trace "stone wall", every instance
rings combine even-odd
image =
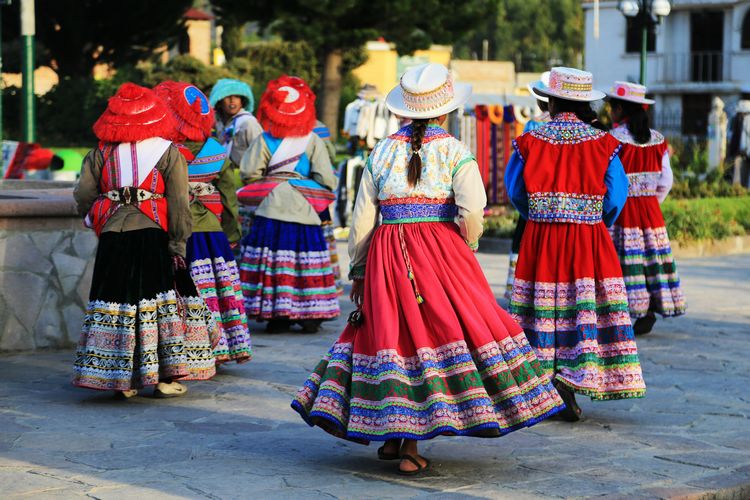
[[[70,188],[37,189],[22,189],[2,183],[0,187],[0,352],[46,348],[70,348],[77,342],[88,296],[97,243],[96,235],[84,226],[76,212]]]

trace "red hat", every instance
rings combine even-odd
[[[175,142],[183,142],[187,140],[199,142],[205,141],[211,134],[214,123],[214,114],[207,97],[194,85],[184,82],[164,81],[156,86],[152,91],[167,104],[176,122],[176,126],[173,134],[169,139]]]
[[[312,131],[316,123],[315,108],[315,95],[303,79],[285,75],[277,79],[270,81],[261,98],[257,114],[261,126],[272,135],[276,137],[290,137],[305,136]]]
[[[113,97],[109,98],[107,108],[93,126],[94,134],[103,142],[136,142],[155,137],[162,137],[167,138],[172,135],[175,124],[174,120],[165,103],[154,94],[150,89],[130,83],[123,83]]]

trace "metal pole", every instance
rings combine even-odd
[[[34,85],[34,58],[35,19],[34,4],[34,0],[21,0],[21,31],[23,48],[22,51],[22,83],[23,121],[23,133],[22,135],[24,142],[35,143],[35,129],[36,125]]]

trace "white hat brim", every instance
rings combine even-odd
[[[532,90],[534,94],[538,97],[543,97],[547,98],[552,97],[559,99],[574,101],[579,102],[593,102],[604,99],[607,95],[605,93],[595,89],[591,91],[588,97],[584,98],[576,98],[569,96],[558,95],[549,89],[543,90],[533,87]]]
[[[629,97],[623,96],[615,95],[610,92],[604,92],[608,98],[631,102],[639,104],[653,105],[655,102],[655,100],[644,98]]]
[[[538,85],[542,83],[541,80],[538,80],[527,84],[527,88],[530,94],[530,95],[543,102],[548,102],[548,98],[549,97],[537,95],[534,89],[541,89]]]
[[[400,85],[391,90],[386,97],[386,105],[391,112],[403,118],[414,119],[426,119],[438,117],[447,114],[464,105],[472,93],[472,88],[470,84],[454,83],[454,97],[446,104],[437,108],[427,111],[419,112],[408,109],[404,101]]]

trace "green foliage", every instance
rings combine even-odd
[[[228,68],[240,76],[246,81],[253,83],[253,91],[258,102],[268,82],[284,74],[298,76],[304,79],[313,88],[317,87],[320,77],[317,61],[314,51],[306,42],[273,41],[271,42],[261,42],[250,44],[239,52],[235,58],[228,64]]]
[[[512,238],[515,230],[515,226],[519,216],[518,212],[514,211],[506,211],[502,213],[485,217],[484,224],[484,231],[483,236],[487,237],[504,238]]]
[[[195,85],[207,94],[216,81],[221,78],[235,78],[236,76],[231,70],[225,67],[210,66],[206,65],[199,60],[189,55],[178,55],[163,65],[142,64],[138,68],[143,72],[142,79],[146,86],[152,87],[165,80],[169,80],[189,82]]]
[[[96,139],[91,130],[92,125],[105,109],[109,97],[114,94],[119,86],[126,81],[143,84],[143,75],[138,69],[131,67],[122,67],[112,79],[98,80],[87,78],[63,77],[51,91],[39,98],[38,105],[38,130],[39,140],[42,144],[83,145],[96,144]]]
[[[662,210],[671,240],[683,243],[699,240],[715,240],[737,235],[750,234],[750,196],[729,198],[675,199],[668,199],[662,205]]]
[[[564,65],[575,66],[579,64],[579,57],[583,49],[583,14],[579,0],[495,0],[497,15],[493,16],[488,13],[479,20],[467,36],[456,44],[456,56],[463,58],[482,57],[482,41],[486,39],[489,43],[489,59],[494,60],[509,60],[515,62],[517,71],[543,71],[554,65]]]
[[[674,182],[669,198],[698,198],[744,196],[748,194],[748,190],[740,186],[732,184],[725,176],[725,165],[714,169],[708,169],[708,153],[705,143],[699,142],[685,142],[679,139],[673,139],[669,141],[672,148],[671,164],[674,176]]]
[[[36,31],[38,62],[53,65],[61,76],[82,77],[90,75],[95,63],[113,63],[118,67],[124,64],[132,64],[150,57],[158,47],[175,44],[185,33],[182,16],[186,9],[192,5],[192,0],[130,0],[126,2],[106,0],[36,0]],[[19,15],[20,1],[16,1],[3,8],[3,40],[13,40],[19,37]]]

